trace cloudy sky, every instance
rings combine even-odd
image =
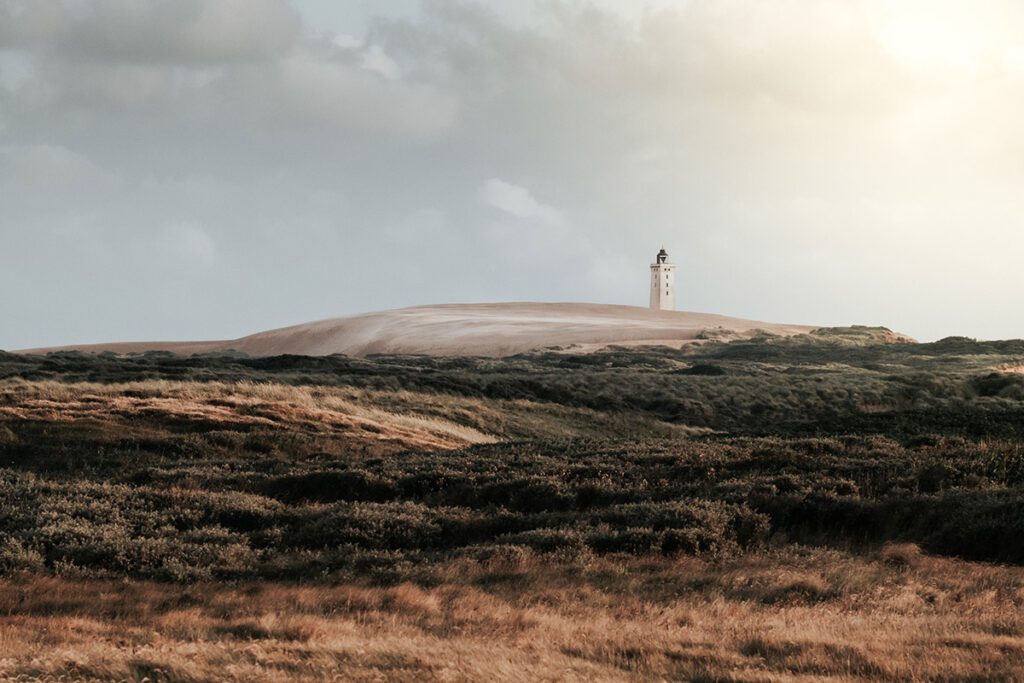
[[[114,340],[226,338],[312,319],[426,303],[533,300],[646,304],[649,262],[663,243],[680,267],[680,308],[782,322],[817,324],[883,324],[926,340],[956,334],[985,338],[1024,337],[1024,5],[1014,0],[969,2],[862,0],[541,1],[395,0],[0,0],[0,348]]]

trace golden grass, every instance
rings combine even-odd
[[[134,422],[140,418],[168,422],[198,422],[215,423],[225,428],[254,427],[343,433],[350,438],[392,442],[403,448],[442,449],[496,441],[496,437],[474,428],[429,414],[418,414],[412,410],[394,412],[378,408],[369,394],[352,390],[288,386],[279,384],[174,382],[160,380],[117,384],[63,384],[55,382],[9,382],[0,384],[0,419],[43,420],[61,423],[112,417]]]
[[[526,401],[491,400],[401,391],[377,391],[348,387],[296,386],[272,383],[183,382],[156,380],[108,384],[12,380],[0,382],[0,421],[36,420],[60,423],[94,420],[116,420],[128,434],[143,420],[155,425],[205,423],[228,429],[264,428],[325,433],[352,440],[391,444],[398,449],[440,450],[515,438],[568,438],[627,433],[661,436],[685,435],[693,430],[640,417],[608,415],[594,411]]]
[[[697,560],[581,558],[562,564],[523,554],[485,561],[462,560],[428,571],[429,582],[385,587],[364,585],[302,586],[275,584],[178,586],[129,582],[90,582],[25,576],[0,583],[0,677],[6,680],[297,681],[330,680],[487,681],[580,680],[722,680],[745,681],[878,680],[1019,680],[1024,674],[1024,570],[927,557],[905,546],[866,559],[831,551],[778,550],[711,565]]]

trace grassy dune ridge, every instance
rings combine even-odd
[[[893,334],[883,328],[839,328],[793,337],[763,337],[726,343],[710,341],[679,348],[615,349],[597,353],[543,352],[501,359],[385,356],[358,359],[341,356],[248,358],[236,355],[180,357],[160,352],[124,357],[64,353],[25,357],[0,353],[0,378],[112,383],[154,380],[245,382],[355,388],[479,399],[532,401],[550,409],[567,407],[592,410],[611,420],[621,415],[640,416],[694,428],[749,435],[796,435],[849,433],[914,434],[951,433],[976,437],[999,435],[1018,438],[1024,418],[1024,374],[1013,370],[1024,365],[1024,341],[983,342],[954,338],[928,344],[884,343]],[[515,435],[529,438],[529,429]]]

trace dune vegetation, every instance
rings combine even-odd
[[[0,356],[0,680],[662,680],[1017,680],[1024,676],[1024,402],[1024,342],[979,342],[957,338],[917,345],[879,328],[844,328],[791,337],[704,341],[675,348],[610,349],[589,355],[553,350],[505,358],[173,356],[169,354]]]

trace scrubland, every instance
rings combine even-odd
[[[34,358],[0,353],[0,680],[219,680],[1016,680],[1024,678],[1024,448],[1024,342],[903,343],[883,330],[848,328],[807,335],[594,353],[543,352],[504,359],[400,357],[353,358],[55,354]]]

